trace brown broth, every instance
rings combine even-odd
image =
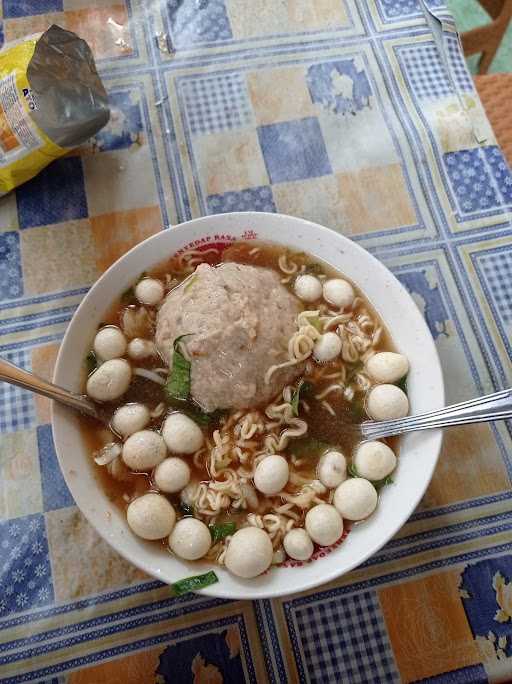
[[[331,415],[314,396],[304,397],[309,405],[309,413],[300,414],[309,423],[307,436],[334,447],[339,447],[350,462],[357,441],[352,433],[345,428],[347,423],[357,424],[366,419],[363,397],[356,396],[350,403],[338,394],[331,394],[328,401],[337,415]],[[285,253],[308,272],[324,274],[329,277],[346,277],[328,265],[304,253],[296,253],[280,246],[257,242],[236,242],[218,254],[208,253],[203,261],[215,266],[222,262],[234,262],[271,268],[282,274],[278,265],[279,258]],[[150,474],[132,474],[127,481],[118,482],[109,475],[106,467],[97,467],[93,464],[98,483],[113,503],[124,510],[130,501],[152,487]],[[164,390],[154,383],[137,376],[122,400],[111,405],[112,413],[118,406],[135,401],[144,403],[151,409],[167,399]],[[81,429],[91,454],[98,450],[108,441],[113,441],[113,436],[105,442],[105,430],[98,429],[97,423],[85,417],[81,417]],[[133,294],[118,300],[105,312],[101,326],[105,324],[119,325],[125,308],[134,304]],[[172,257],[158,264],[148,275],[163,278],[167,273],[175,276],[170,289],[190,275],[177,274],[177,257]],[[394,346],[388,332],[374,309],[354,284],[356,295],[362,298],[362,306],[384,329],[376,349],[392,351]],[[315,478],[319,455],[317,454],[294,468],[297,473],[311,479]],[[192,478],[201,481],[211,480],[206,467],[197,468],[189,458],[188,462],[192,470]],[[247,512],[228,511],[218,517],[219,521],[233,520],[237,522]],[[163,366],[161,359],[151,359],[137,362],[138,367],[155,368]],[[334,381],[327,379],[321,379],[314,384],[314,394],[319,394]],[[297,440],[292,440],[283,455],[292,455]],[[179,515],[179,495],[167,495],[177,509]],[[214,423],[203,430],[206,436],[211,436],[218,423]],[[397,454],[398,443],[396,439],[386,440]],[[162,418],[153,421],[148,427],[157,429],[161,422]],[[288,484],[287,489],[291,494],[298,489]],[[293,292],[293,277],[286,286]]]

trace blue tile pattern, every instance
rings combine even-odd
[[[419,0],[380,0],[380,5],[385,16],[389,19],[393,19],[403,17],[410,15],[418,15],[421,11]]]
[[[42,14],[49,12],[54,12],[63,11],[63,0],[3,0],[3,14],[4,18],[19,18],[27,16]]]
[[[367,591],[356,594],[311,602],[294,610],[297,634],[304,656],[308,679],[312,684],[328,682],[400,682],[376,593]]]
[[[82,163],[80,157],[64,157],[55,161],[47,167],[34,178],[18,188],[16,192],[19,224],[21,229],[63,222],[69,220],[85,218],[88,214]]]
[[[235,211],[253,211],[276,212],[272,191],[269,186],[260,186],[236,192],[236,191],[208,196],[207,201],[209,215]]]
[[[508,324],[512,322],[512,250],[509,249],[480,256],[478,260],[492,296],[494,303],[504,322]]]
[[[321,104],[324,108],[337,114],[354,114],[364,108],[369,106],[369,102],[372,92],[368,78],[364,70],[358,70],[353,59],[312,65],[308,68],[307,81],[312,101]]]
[[[412,684],[487,684],[489,681],[487,674],[483,665],[479,664],[458,669],[435,676],[422,679],[415,682]]]
[[[412,90],[417,98],[438,98],[453,93],[449,79],[447,77],[446,70],[438,51],[436,45],[417,45],[412,48],[405,49],[400,51],[403,66],[405,70]]]
[[[247,126],[254,121],[244,76],[236,73],[228,73],[223,75],[196,79],[187,79],[181,83],[180,90],[184,105],[189,126],[192,133],[213,133]]]
[[[74,505],[74,501],[64,480],[57,458],[50,425],[37,426],[37,439],[39,458],[43,499],[43,511],[48,511]]]
[[[143,124],[140,103],[134,100],[134,93],[130,91],[117,92],[109,93],[109,100],[111,108],[111,115],[110,120],[106,127],[96,134],[95,139],[97,147],[103,151],[109,151],[126,148],[130,147],[138,138],[143,129]]]
[[[414,16],[422,15],[422,9],[420,0],[377,0],[381,12],[387,20],[405,19]],[[429,0],[427,4],[431,7],[439,7],[444,5],[444,0]]]
[[[0,299],[8,300],[22,296],[23,292],[23,285],[20,250],[20,240],[18,232],[10,232],[0,233]]]
[[[456,84],[457,88],[464,92],[474,92],[475,88],[471,75],[466,65],[460,45],[457,37],[448,35],[445,39],[447,47],[447,56],[449,65]]]
[[[48,544],[45,526],[44,515],[37,514],[0,522],[0,619],[10,614],[50,605],[54,600]]]
[[[433,338],[436,339],[441,336],[449,337],[447,329],[448,323],[450,319],[450,315],[448,311],[438,284],[433,285],[429,282],[429,278],[426,270],[411,270],[413,271],[401,272],[396,274],[399,280],[416,299],[420,298],[422,305],[422,311]]]
[[[200,659],[204,662],[204,668],[208,667],[210,672],[218,673],[217,681],[239,683],[251,681],[245,678],[240,652],[233,657],[228,645],[228,630],[218,633],[213,632],[201,634],[169,646],[165,649],[159,657],[159,664],[155,672],[167,683],[180,684],[189,684],[192,680],[191,674],[198,668],[193,664]],[[194,680],[201,681],[201,676],[196,673]]]
[[[189,47],[194,44],[215,42],[229,40],[232,36],[229,20],[223,0],[209,0],[205,2],[199,2],[195,0],[168,0],[167,5],[168,16],[170,20],[173,46],[179,49]]]
[[[512,204],[512,174],[505,158],[503,154],[498,146],[488,146],[482,148],[486,160],[491,169],[492,174],[495,180],[496,184],[505,204]]]
[[[36,421],[33,395],[27,391],[10,384],[0,382],[0,433],[15,432],[32,428]],[[8,361],[27,370],[30,370],[30,352],[22,350],[2,352],[2,356]]]
[[[469,149],[444,154],[444,161],[453,191],[458,201],[459,206],[462,213],[468,213],[486,210],[499,206],[500,201],[493,186],[491,177],[488,169],[484,163],[479,149]]]
[[[461,588],[465,591],[462,601],[469,625],[474,636],[487,637],[491,631],[497,640],[503,637],[502,645],[496,644],[508,658],[512,656],[512,621],[507,613],[501,616],[500,611],[502,607],[497,601],[497,587],[500,582],[509,589],[512,579],[512,555],[506,555],[501,557],[488,559],[466,566],[461,576]],[[508,589],[505,589],[505,597]]]
[[[268,174],[272,183],[316,177],[331,174],[332,172],[320,126],[316,117],[309,117],[303,119],[279,123],[258,127],[258,135]]]

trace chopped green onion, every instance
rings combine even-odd
[[[214,571],[210,571],[200,575],[188,577],[177,582],[171,585],[175,595],[180,596],[187,593],[196,591],[218,582],[218,578]]]
[[[388,476],[378,481],[369,480],[378,492],[383,486],[391,484],[394,482],[393,478],[390,476]],[[358,472],[354,464],[350,463],[347,468],[347,471],[350,477],[356,478],[361,477]]]
[[[389,485],[394,483],[394,479],[390,476],[388,476],[383,479],[379,481],[376,481],[372,482],[373,485],[377,491],[380,491],[384,486]]]
[[[293,394],[291,401],[292,411],[294,416],[299,416],[299,407],[300,395],[304,396],[306,394],[310,393],[313,387],[314,386],[310,383],[301,379],[296,389]]]
[[[323,325],[318,316],[313,316],[315,317],[310,317],[309,316],[308,321],[318,332],[322,333],[323,331]]]
[[[354,464],[352,463],[350,463],[347,468],[347,471],[350,477],[355,477],[355,478],[359,477],[359,475]]]
[[[189,397],[191,380],[190,379],[191,365],[190,361],[186,358],[180,350],[179,345],[181,340],[189,335],[182,335],[174,340],[173,347],[173,352],[172,367],[165,386],[165,390],[171,399],[176,399],[185,400]]]
[[[407,396],[408,391],[407,386],[407,374],[401,378],[396,384]]]
[[[184,287],[183,291],[184,293],[186,292],[191,288],[198,278],[197,274],[193,274],[193,275],[189,277]]]
[[[305,273],[315,275],[319,275],[323,273],[323,269],[321,265],[317,263],[313,263],[306,265],[304,272]]]
[[[92,349],[87,355],[85,360],[88,374],[89,375],[97,368],[98,362],[97,364],[97,359],[94,351]]]
[[[133,286],[131,286],[125,290],[121,295],[121,303],[126,304],[132,301],[135,295],[134,289]]]
[[[180,502],[178,507],[183,516],[194,516],[194,509],[191,505],[184,502]]]
[[[304,438],[300,438],[292,441],[289,448],[290,452],[299,458],[319,458],[323,453],[329,449],[330,445],[313,437],[306,437]]]
[[[210,531],[212,536],[212,543],[213,545],[220,541],[226,537],[232,535],[236,530],[236,524],[233,522],[227,522],[225,523],[213,524],[209,526]]]

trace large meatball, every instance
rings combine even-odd
[[[183,340],[191,360],[191,393],[196,402],[208,412],[218,409],[253,407],[268,401],[301,372],[303,366],[293,366],[274,373],[269,383],[265,383],[265,375],[271,366],[288,360],[287,347],[289,339],[297,329],[296,318],[302,307],[298,299],[281,284],[278,273],[268,269],[234,263],[225,263],[215,268],[203,263],[196,269],[195,276],[186,283],[170,292],[159,311],[157,320],[156,343],[161,355],[171,363],[173,342],[180,335],[190,335]]]

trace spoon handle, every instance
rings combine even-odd
[[[98,418],[98,414],[95,406],[84,397],[79,395],[74,394],[27,371],[11,363],[0,357],[0,380],[15,385],[44,396],[69,406],[87,415]]]
[[[399,435],[407,432],[427,429],[442,428],[451,426],[482,422],[488,422],[512,418],[512,388],[501,391],[457,404],[428,413],[392,420],[377,422],[371,421],[361,425],[363,436],[368,439],[376,439],[389,436]]]

